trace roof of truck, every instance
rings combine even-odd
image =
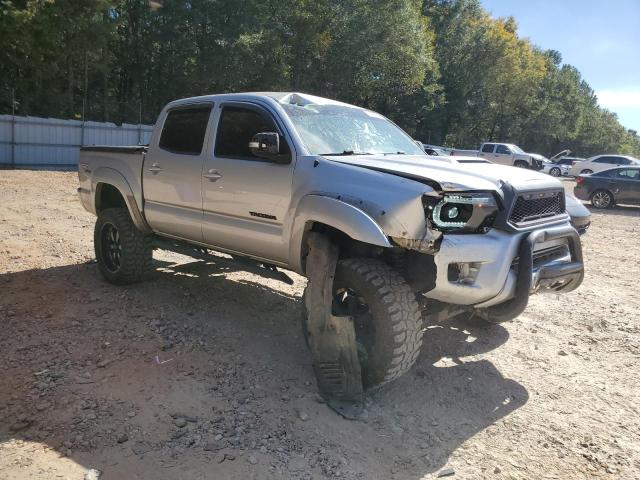
[[[323,105],[339,105],[360,108],[349,104],[326,98],[299,92],[247,92],[245,93],[232,93],[216,94],[192,97],[175,100],[169,103],[168,106],[173,106],[192,103],[196,101],[200,102],[209,100],[213,101],[217,100],[250,99],[262,99],[269,98],[283,104],[291,104],[304,106],[308,104]]]

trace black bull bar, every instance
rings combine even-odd
[[[581,243],[578,232],[571,225],[566,225],[533,231],[525,235],[520,242],[518,253],[519,258],[515,292],[514,297],[506,302],[480,310],[480,314],[499,322],[510,320],[520,315],[526,308],[531,291],[569,292],[579,287],[584,277],[584,267]],[[533,282],[534,275],[533,256],[535,244],[565,238],[567,239],[571,262],[559,262],[541,266],[537,272],[535,286]]]

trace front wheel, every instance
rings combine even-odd
[[[550,175],[554,177],[559,177],[561,176],[561,172],[560,168],[556,167],[552,167],[550,171]]]
[[[352,258],[339,261],[336,268],[333,290],[333,314],[353,316],[358,353],[361,366],[363,386],[369,388],[387,383],[399,377],[408,371],[415,362],[419,354],[422,343],[422,318],[420,308],[411,289],[402,276],[382,261],[368,258]]]
[[[598,190],[592,194],[591,198],[591,202],[594,207],[600,209],[606,209],[612,207],[614,203],[614,199],[611,193],[605,190]]]
[[[149,236],[145,235],[136,228],[131,219],[127,210],[123,208],[109,208],[100,212],[94,228],[94,246],[98,266],[105,279],[111,283],[119,285],[129,284],[141,281],[152,268],[152,248]]]
[[[589,169],[585,169],[580,172],[582,174],[592,174],[593,172],[593,171]]]
[[[516,167],[521,168],[529,168],[529,164],[525,161],[521,160],[519,160],[514,163],[515,168]]]

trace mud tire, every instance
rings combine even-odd
[[[338,290],[344,288],[353,289],[365,300],[370,312],[368,318],[371,322],[366,350],[366,361],[361,360],[363,387],[368,388],[379,387],[401,376],[411,369],[419,354],[422,344],[423,326],[421,310],[413,292],[402,276],[391,267],[380,260],[367,258],[351,258],[338,261],[334,283],[334,297]],[[356,338],[359,343],[359,330],[356,326]]]
[[[135,283],[144,279],[152,271],[152,248],[150,236],[144,234],[137,229],[133,223],[127,210],[123,208],[109,208],[100,212],[94,228],[94,248],[99,269],[104,278],[112,284],[123,285]],[[108,240],[104,237],[113,231],[117,232],[118,246],[113,248],[118,250],[117,261],[109,253]]]

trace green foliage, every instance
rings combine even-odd
[[[331,97],[375,109],[389,116],[417,138],[433,143],[472,148],[487,140],[512,141],[529,150],[549,155],[567,147],[582,156],[605,152],[640,154],[640,136],[622,127],[614,114],[599,107],[593,92],[574,67],[563,65],[559,52],[540,50],[518,35],[515,19],[492,19],[475,0],[169,0],[150,2],[146,0],[0,0],[0,112],[75,118],[129,122],[152,122],[163,105],[171,99],[201,94],[240,91],[295,90]]]

